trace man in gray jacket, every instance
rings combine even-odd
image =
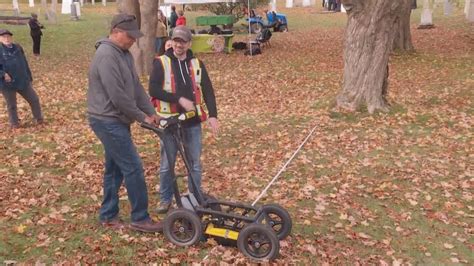
[[[105,153],[105,170],[103,182],[104,195],[100,211],[100,222],[103,227],[116,229],[123,228],[124,225],[119,218],[119,199],[118,192],[123,181],[127,190],[129,200],[131,204],[131,229],[146,232],[157,232],[162,231],[162,223],[152,221],[148,212],[148,198],[142,163],[131,137],[130,126],[134,121],[150,123],[156,123],[159,119],[136,73],[132,56],[128,50],[138,38],[143,36],[139,29],[135,15],[119,14],[113,18],[109,37],[98,41],[96,45],[96,52],[89,69],[89,86],[87,96],[89,123],[92,129],[103,145]]]

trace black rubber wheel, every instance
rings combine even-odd
[[[280,25],[278,30],[280,31],[278,32],[288,32],[288,28],[287,25]]]
[[[163,228],[165,236],[173,243],[178,246],[188,246],[192,245],[196,243],[200,240],[202,233],[202,226],[200,218],[193,212],[189,210],[182,208],[178,208],[170,211],[165,219]]]
[[[253,33],[257,34],[261,32],[263,28],[263,26],[259,23],[251,23],[250,27],[251,31],[251,33]]]
[[[274,260],[279,254],[279,241],[275,233],[272,229],[267,226],[260,224],[254,224],[247,224],[240,232],[237,241],[237,245],[239,250],[246,256],[252,259],[259,260]]]
[[[279,240],[283,240],[290,234],[292,227],[292,221],[290,216],[288,212],[284,208],[277,204],[269,204],[261,206],[263,213],[258,217],[257,221],[262,224],[270,226],[275,232]]]

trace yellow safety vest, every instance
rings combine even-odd
[[[202,70],[198,59],[193,58],[189,67],[189,72],[192,76],[191,79],[193,82],[192,86],[195,97],[195,103],[198,115],[201,121],[205,121],[208,115],[206,110],[202,95],[201,86],[201,74]],[[164,72],[164,85],[163,89],[167,92],[175,94],[176,90],[174,75],[171,65],[171,58],[165,55],[161,55],[159,59],[162,65]],[[157,111],[160,116],[165,117],[173,116],[178,114],[178,110],[179,104],[167,102],[156,99],[151,99]]]

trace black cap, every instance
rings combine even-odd
[[[0,36],[7,35],[7,34],[11,36],[13,35],[9,30],[5,29],[0,29]]]
[[[132,37],[136,39],[140,38],[141,37],[145,35],[140,31],[136,17],[134,15],[124,14],[126,13],[121,13],[114,16],[111,23],[111,29],[112,29],[116,28],[124,31]]]

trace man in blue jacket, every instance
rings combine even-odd
[[[8,113],[9,121],[11,128],[18,128],[20,125],[17,110],[17,104],[16,93],[20,94],[30,105],[35,121],[39,124],[43,123],[43,118],[40,105],[39,98],[32,86],[32,75],[22,47],[19,45],[13,42],[13,34],[9,31],[5,29],[0,29],[0,91],[5,99]]]

